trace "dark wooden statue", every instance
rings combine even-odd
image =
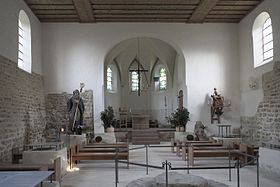
[[[211,124],[213,124],[214,120],[217,120],[219,124],[220,122],[220,117],[223,113],[224,101],[224,97],[223,97],[219,94],[218,93],[216,88],[214,88],[214,92],[212,96],[211,94],[212,101],[211,108]]]

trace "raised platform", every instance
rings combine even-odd
[[[160,141],[166,141],[170,142],[171,138],[175,138],[174,137],[175,128],[149,128],[144,130],[151,131],[149,130],[156,131],[157,131],[159,135]],[[129,128],[125,129],[115,129],[115,136],[117,141],[120,142],[131,142],[132,140],[132,133],[133,129],[132,128]]]

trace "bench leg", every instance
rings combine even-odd
[[[180,156],[180,142],[178,141],[176,141],[176,152],[177,156]]]
[[[174,147],[175,141],[174,143],[174,138],[171,138],[171,152],[174,153],[175,153]]]
[[[190,146],[188,148],[188,161],[190,166],[194,166],[194,161],[193,148],[194,147]]]
[[[184,140],[182,143],[182,160],[185,161],[186,161],[186,145],[185,147],[186,143]]]

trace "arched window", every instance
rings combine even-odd
[[[113,75],[112,70],[109,66],[107,69],[107,90],[112,91],[113,89]]]
[[[18,67],[30,73],[31,73],[31,30],[30,22],[28,17],[24,11],[22,9],[19,13],[18,26]]]
[[[267,61],[271,61],[273,58],[273,36],[272,29],[271,18],[268,18],[264,23],[262,28],[263,50],[263,58],[264,64]]]
[[[138,85],[139,85],[138,73],[136,71],[132,71],[131,74],[131,91],[134,92],[138,91],[139,87]]]
[[[252,31],[253,39],[254,60],[254,66],[255,68],[262,65],[272,61],[273,59],[273,34],[271,18],[267,12],[262,12],[264,13],[259,14],[255,20],[254,23]]]
[[[167,86],[167,81],[166,70],[163,66],[161,69],[160,67],[159,73],[160,77],[159,75],[159,90],[166,90]]]

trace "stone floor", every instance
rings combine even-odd
[[[62,183],[62,187],[115,187],[115,163],[112,161],[83,161],[77,165],[79,171],[70,172],[65,176],[63,178]],[[140,166],[130,165],[129,169],[127,169],[125,164],[120,164],[119,175],[119,180],[118,187],[124,187],[131,181],[139,178],[155,176],[165,171],[163,170],[149,168],[147,176],[146,173],[146,168]],[[170,148],[149,148],[148,153],[149,165],[162,166],[163,161],[167,160],[171,163],[172,167],[182,167],[186,166],[186,162],[184,161],[174,153],[171,153]],[[232,170],[232,181],[228,181],[228,170],[216,170],[196,170],[189,172],[191,173],[209,179],[224,183],[233,187],[237,186],[237,180],[236,169]],[[240,186],[248,187],[252,187],[256,186],[256,166],[248,166],[240,170]],[[196,160],[196,166],[219,166],[228,164],[228,160],[225,158],[214,159],[206,158]],[[274,179],[266,177],[261,173],[260,176],[260,187],[264,186],[269,187],[280,187],[280,177]],[[130,151],[130,162],[145,163],[145,149],[138,149],[136,150]],[[187,175],[187,171],[177,170],[176,171]],[[139,147],[141,146],[129,146],[131,147]]]

